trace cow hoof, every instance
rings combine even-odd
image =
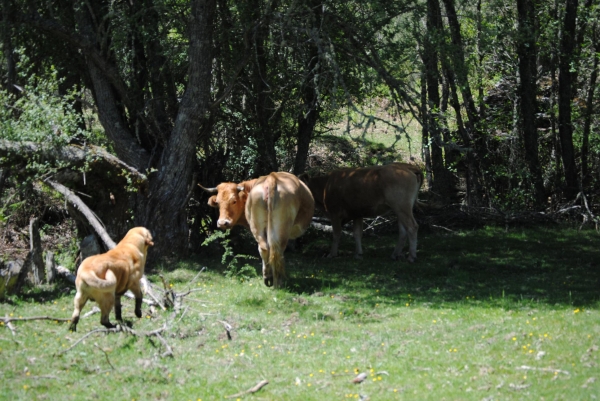
[[[355,254],[354,258],[360,260],[364,259],[363,258],[363,255],[361,254]]]

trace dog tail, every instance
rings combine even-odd
[[[84,264],[79,268],[82,269],[78,275],[78,279],[80,278],[82,282],[88,286],[100,291],[105,292],[114,292],[116,288],[117,284],[117,278],[111,270],[107,269],[106,270],[103,278],[99,276],[96,270],[91,270],[85,269]]]

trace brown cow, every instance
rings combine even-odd
[[[391,210],[398,216],[399,234],[399,240],[391,258],[395,260],[401,257],[401,252],[408,233],[409,243],[409,254],[408,259],[411,263],[417,258],[416,252],[418,225],[413,216],[412,210],[417,199],[417,195],[423,180],[423,174],[417,166],[404,163],[392,163],[387,165],[362,168],[346,168],[333,171],[324,175],[311,177],[305,174],[300,177],[308,186],[312,193],[317,206],[322,209],[332,221],[333,233],[333,241],[328,258],[337,256],[342,227],[344,223],[350,220],[354,221],[354,236],[356,244],[356,257],[360,258],[363,252],[361,242],[364,217],[375,217]]]
[[[273,172],[268,175],[238,184],[234,183],[221,183],[217,187],[208,189],[201,186],[205,191],[216,194],[209,199],[208,204],[212,207],[219,208],[220,214],[216,226],[221,229],[227,229],[237,225],[241,225],[250,229],[258,243],[258,247],[263,265],[263,276],[265,285],[280,288],[285,278],[285,270],[283,254],[289,239],[294,239],[304,233],[310,224],[314,211],[314,201],[310,191],[305,184],[292,174],[284,172]]]

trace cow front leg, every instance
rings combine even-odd
[[[355,259],[362,259],[363,253],[362,245],[361,243],[363,231],[363,218],[358,218],[354,220],[353,233],[355,241]]]
[[[332,219],[333,239],[332,244],[329,255],[326,257],[330,258],[337,257],[338,253],[338,248],[342,232],[342,228],[341,219],[332,216],[331,221]]]

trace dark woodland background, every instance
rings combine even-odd
[[[379,164],[411,157],[427,172],[426,198],[445,207],[439,215],[481,219],[527,216],[537,222],[565,218],[596,225],[600,192],[600,153],[598,83],[599,4],[597,0],[515,0],[328,1],[312,0],[211,0],[69,1],[1,0],[2,76],[0,130],[0,243],[3,261],[28,250],[27,226],[33,217],[39,217],[44,239],[52,248],[71,235],[80,239],[93,231],[78,209],[56,192],[57,184],[65,187],[92,209],[116,241],[132,226],[148,226],[158,240],[151,257],[178,257],[199,251],[203,239],[214,227],[214,214],[196,183],[211,187],[222,181],[239,181],[279,170],[300,174],[308,169],[325,170],[338,166]],[[367,141],[366,133],[377,131],[386,145]],[[410,152],[402,151],[398,144],[408,137],[413,145]],[[349,136],[351,129],[366,135]],[[371,104],[379,105],[379,112],[372,112]]]

